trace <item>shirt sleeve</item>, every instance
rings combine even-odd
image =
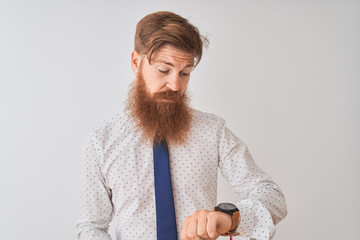
[[[239,210],[241,219],[237,231],[241,233],[239,236],[233,237],[233,239],[267,239],[272,239],[276,230],[275,225],[287,215],[287,208],[284,195],[278,185],[271,180],[270,176],[257,166],[252,157],[246,144],[232,133],[225,125],[224,120],[218,134],[219,140],[219,165],[220,171],[226,180],[230,183],[231,187],[239,196],[240,201],[236,204]]]
[[[76,224],[77,230],[77,237],[81,240],[111,240],[111,236],[108,232],[109,224],[112,221],[113,205],[111,200],[112,196],[112,191],[107,185],[102,175],[99,162],[102,159],[101,146],[97,141],[93,134],[87,138],[83,148],[80,176],[80,205],[78,215],[78,219]]]

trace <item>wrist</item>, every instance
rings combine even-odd
[[[231,231],[232,230],[233,222],[232,218],[229,214],[223,213],[220,214],[224,215],[224,217],[226,224],[228,227],[225,229],[227,230],[220,234],[224,234]]]
[[[236,231],[239,224],[240,216],[238,208],[237,209],[236,205],[229,203],[219,203],[214,209],[214,211],[218,211],[228,215],[231,221],[231,225],[229,230],[221,235],[224,236],[234,236],[240,234],[236,232]]]

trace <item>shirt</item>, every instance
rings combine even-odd
[[[178,235],[180,240],[183,221],[196,210],[212,210],[217,204],[217,179],[218,169],[240,198],[236,204],[240,212],[241,219],[237,230],[242,234],[232,239],[271,239],[275,232],[275,225],[286,216],[287,212],[284,194],[265,172],[257,166],[252,157],[246,144],[236,136],[226,127],[224,119],[216,115],[193,109],[193,116],[192,123],[186,143],[182,145],[169,145],[169,158]],[[156,215],[153,168],[153,150],[152,145],[141,138],[141,132],[136,130],[135,125],[126,112],[122,111],[109,120],[94,128],[85,141],[83,150],[80,179],[80,202],[79,215],[77,223],[78,236],[79,240],[111,240],[108,230],[109,222],[114,221],[116,232],[116,240],[156,239]]]

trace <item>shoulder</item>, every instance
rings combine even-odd
[[[221,127],[225,125],[225,120],[221,117],[215,114],[201,111],[196,109],[193,109],[193,123],[195,127],[206,126],[206,127],[217,128]]]
[[[96,126],[92,128],[88,136],[88,137],[92,139],[92,141],[95,141],[99,143],[103,143],[115,136],[121,136],[130,126],[131,125],[127,115],[122,111],[117,113],[108,119],[106,119],[96,125]]]
[[[201,111],[193,108],[193,114],[194,120],[198,121],[207,122],[225,122],[225,120],[221,117],[215,114]]]

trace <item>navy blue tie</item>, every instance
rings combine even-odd
[[[166,142],[161,142],[159,143],[155,143],[153,147],[154,165],[155,190],[156,210],[157,236],[157,240],[177,240],[177,233],[174,204],[172,188],[170,171],[169,162],[169,154]]]

